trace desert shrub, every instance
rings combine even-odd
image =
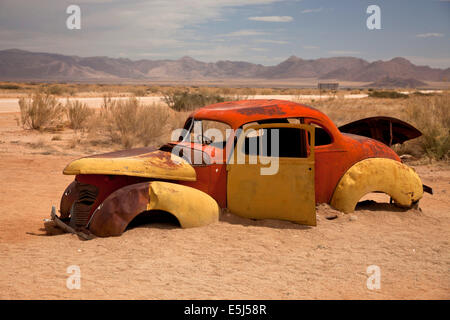
[[[149,88],[148,86],[147,92],[152,93],[150,94],[154,94],[159,93],[160,89],[158,86],[150,86]]]
[[[53,85],[47,88],[47,92],[52,95],[62,95],[65,91],[65,90],[62,86],[58,85]]]
[[[178,91],[173,92],[164,94],[163,98],[167,105],[172,109],[176,111],[190,111],[211,104],[225,101],[225,98],[219,95],[212,95],[200,93],[191,93],[187,91],[182,92]]]
[[[35,93],[27,98],[20,98],[19,100],[21,123],[24,128],[39,130],[51,126],[59,124],[62,120],[63,110],[62,106],[55,97],[47,93],[43,93],[39,91]]]
[[[152,143],[156,142],[169,131],[168,121],[170,116],[169,109],[164,106],[154,104],[150,106],[146,105],[141,106],[141,110],[139,112],[139,121],[137,122],[136,133],[136,137],[140,143],[146,146],[150,145]]]
[[[408,98],[408,95],[404,94],[394,91],[373,91],[369,92],[369,94],[370,97],[379,98],[388,98],[393,99],[404,98]]]
[[[167,107],[156,105],[149,106],[143,105],[133,96],[127,100],[113,100],[105,96],[100,115],[105,129],[112,143],[120,143],[124,148],[130,148],[136,145],[142,145],[147,146],[156,141],[165,133],[170,115]]]
[[[133,91],[134,96],[138,97],[142,97],[146,95],[146,93],[147,93],[145,89],[139,88],[135,89]]]
[[[51,140],[54,141],[61,141],[62,139],[63,138],[59,135],[54,135],[56,136],[53,136]]]
[[[418,91],[413,92],[414,95],[419,96],[431,96],[434,94],[430,93],[425,93]]]
[[[409,100],[405,108],[409,121],[417,127],[423,134],[420,138],[411,141],[409,148],[418,148],[421,153],[426,155],[431,158],[441,160],[450,159],[450,95],[446,94],[441,96],[423,97],[418,97]]]
[[[1,86],[0,84],[0,89],[13,90],[21,89],[22,88],[18,85],[10,84],[2,84]]]
[[[64,108],[67,118],[69,122],[69,125],[72,129],[77,130],[84,128],[86,126],[86,122],[91,115],[95,112],[85,104],[77,100],[73,101],[67,100],[66,104],[65,104]]]

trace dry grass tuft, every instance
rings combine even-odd
[[[395,99],[404,98],[408,98],[408,95],[404,94],[394,91],[372,91],[370,92],[369,93],[369,97],[378,98],[386,98]]]
[[[66,115],[68,119],[70,128],[74,129],[75,131],[81,129],[85,128],[87,124],[86,123],[89,118],[94,114],[94,110],[93,110],[86,105],[77,100],[73,101],[67,100],[66,104],[64,108]]]
[[[155,104],[151,106],[143,105],[133,96],[127,100],[113,100],[109,97],[105,97],[98,119],[97,128],[106,132],[112,143],[117,143],[126,148],[130,148],[139,145],[147,146],[153,143],[157,143],[165,134],[170,128],[169,122],[170,112],[167,107],[160,106]]]
[[[54,135],[56,136],[53,136],[51,140],[54,141],[61,141],[62,139],[63,138],[59,135]]]
[[[55,97],[47,93],[37,92],[27,98],[20,98],[19,103],[21,115],[21,123],[24,128],[39,130],[59,124],[62,120],[63,110],[62,106]]]
[[[450,94],[443,95],[426,97],[420,96],[409,100],[406,104],[405,112],[406,112],[409,122],[417,127],[421,131],[423,135],[417,139],[412,141],[403,148],[409,147],[405,151],[409,149],[413,153],[426,155],[427,157],[439,160],[446,160],[450,159]]]
[[[172,109],[176,111],[191,111],[204,106],[211,104],[225,101],[225,98],[219,95],[213,95],[206,93],[193,93],[186,91],[182,92],[176,91],[171,93],[167,93],[162,96],[166,104]]]

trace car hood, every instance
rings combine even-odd
[[[139,148],[134,149],[95,155],[78,159],[68,164],[62,173],[67,175],[96,174],[133,176],[160,179],[178,180],[187,181],[196,181],[196,173],[193,167],[185,160],[169,152],[150,148]]]

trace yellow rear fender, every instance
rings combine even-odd
[[[216,201],[207,194],[199,190],[186,186],[178,184],[158,181],[151,181],[127,186],[112,193],[94,212],[88,226],[90,231],[97,236],[117,236],[122,234],[128,225],[136,216],[145,211],[160,210],[165,211],[176,217],[183,228],[204,226],[218,221],[219,213],[219,207]]]
[[[372,192],[382,192],[387,194],[394,200],[397,205],[405,207],[410,207],[423,197],[423,188],[421,180],[415,171],[411,168],[397,161],[383,158],[370,158],[361,161],[353,165],[344,175],[340,180],[335,190],[331,201],[331,205],[338,210],[347,213],[353,212],[359,200],[365,195]]]

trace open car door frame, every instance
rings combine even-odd
[[[257,124],[246,127],[237,138],[231,157],[232,161],[227,164],[227,207],[231,212],[244,217],[254,219],[276,219],[287,220],[306,225],[316,226],[315,199],[315,187],[314,183],[315,171],[314,138],[314,126],[304,124],[282,123],[272,123],[270,124]],[[299,129],[300,139],[304,139],[304,145],[306,149],[305,157],[274,157],[272,152],[269,157],[258,153],[257,157],[245,153],[243,148],[246,137],[253,132],[262,132],[259,130],[291,128]],[[263,174],[268,167],[273,165],[273,161],[278,161],[278,170],[273,174]],[[258,139],[259,144],[264,139]],[[266,134],[273,131],[266,130]],[[260,145],[260,150],[264,146]]]

